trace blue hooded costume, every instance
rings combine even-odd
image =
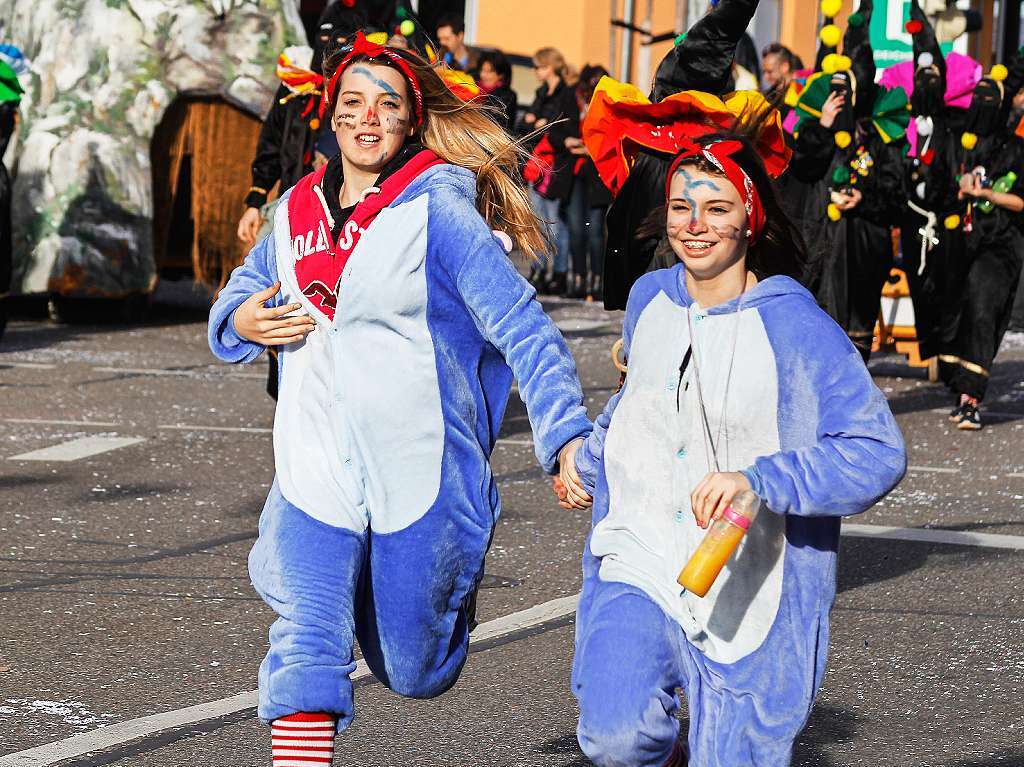
[[[435,697],[454,684],[465,661],[468,644],[466,602],[477,585],[501,505],[489,462],[515,375],[533,427],[537,457],[546,471],[553,472],[561,447],[591,431],[573,361],[562,337],[475,208],[476,177],[465,169],[441,163],[422,172],[367,226],[343,271],[335,318],[330,322],[300,291],[295,274],[296,242],[291,239],[287,198],[277,208],[273,233],[254,248],[219,295],[209,318],[209,346],[225,362],[251,362],[264,348],[239,337],[231,319],[236,308],[252,294],[282,281],[273,305],[300,302],[318,326],[305,340],[283,347],[274,437],[276,476],[264,509],[248,566],[254,587],[279,616],[270,631],[271,647],[259,673],[259,716],[268,721],[296,712],[334,712],[341,731],[352,721],[353,637],[376,677],[402,696]]]
[[[689,763],[692,767],[788,766],[793,743],[806,722],[825,669],[829,612],[835,596],[840,517],[865,511],[902,479],[906,459],[902,437],[889,408],[847,336],[796,281],[784,276],[767,277],[740,298],[705,311],[686,292],[684,266],[680,265],[641,276],[629,294],[623,335],[629,370],[624,386],[609,402],[575,461],[582,480],[594,497],[593,528],[584,556],[584,586],[578,613],[573,689],[581,708],[578,736],[583,750],[600,767],[655,767],[667,762],[679,733],[677,688],[683,688],[690,712]],[[721,471],[743,471],[765,506],[722,573],[703,600],[681,589],[675,579],[703,538],[690,507],[690,493],[714,464],[702,424],[693,364],[685,363],[692,342]]]

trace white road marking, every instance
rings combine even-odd
[[[1014,473],[1009,473],[1005,476],[1012,478],[1024,479],[1024,472],[1016,472]]]
[[[159,425],[158,429],[165,430],[196,431],[206,431],[240,433],[269,434],[273,433],[273,428],[254,427],[234,427],[212,426],[181,424],[167,424],[163,425]]]
[[[18,362],[0,359],[0,368],[9,367],[31,369],[48,370],[55,369],[56,365],[52,363]]]
[[[879,538],[893,540],[983,547],[1018,550],[1024,550],[1024,536],[1009,535],[938,529],[908,528],[873,525],[849,524],[843,523],[842,534],[852,537]]]
[[[960,472],[959,468],[938,467],[920,466],[908,466],[907,468],[909,472],[924,473],[937,473],[954,474]]]
[[[611,323],[606,320],[580,319],[567,318],[554,322],[561,332],[581,332],[603,328],[611,329],[615,327],[615,323]]]
[[[143,442],[145,438],[133,437],[113,437],[96,435],[84,437],[26,453],[12,456],[7,460],[34,461],[55,461],[66,462],[78,460]]]
[[[266,373],[243,373],[204,369],[193,369],[183,370],[155,368],[92,367],[93,372],[130,375],[169,376],[198,378],[209,377],[266,380]]]
[[[258,691],[249,691],[225,698],[185,708],[125,721],[58,741],[0,757],[0,767],[46,767],[90,753],[104,750],[163,731],[231,714],[257,705]],[[850,536],[1024,550],[1024,536],[1015,536],[867,525],[843,524],[841,533]],[[575,613],[579,593],[556,599],[480,624],[471,636],[471,645],[503,636]],[[371,674],[364,661],[359,661],[351,677],[354,682]]]
[[[534,442],[528,439],[506,438],[501,438],[496,441],[496,446],[507,445],[534,447]]]
[[[27,419],[10,418],[2,420],[8,423],[38,425],[75,426],[104,427],[119,427],[119,424],[111,422],[83,421],[73,420],[37,419]]]
[[[159,732],[231,714],[257,705],[258,693],[254,690],[226,698],[181,709],[134,719],[70,737],[63,740],[0,757],[0,767],[46,767],[93,752],[102,751]],[[574,613],[579,594],[556,599],[479,625],[471,636],[471,644],[499,637]],[[350,678],[355,681],[371,675],[365,661],[360,660]]]

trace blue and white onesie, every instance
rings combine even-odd
[[[840,517],[865,511],[902,479],[906,460],[902,437],[888,406],[849,339],[795,280],[781,276],[766,278],[738,299],[704,311],[686,293],[683,265],[643,275],[630,292],[623,331],[629,371],[623,389],[611,399],[575,462],[583,482],[594,495],[593,528],[584,556],[584,586],[578,612],[573,688],[581,708],[578,736],[583,751],[600,767],[645,767],[665,764],[679,733],[677,688],[683,688],[689,711],[689,764],[693,767],[774,767],[789,764],[794,740],[805,725],[825,669],[829,613],[835,596]],[[681,363],[690,344],[690,322],[711,431],[716,438],[724,400],[728,404],[717,453],[722,472],[743,470],[765,505],[737,551],[704,599],[683,591],[675,579],[704,536],[691,511],[689,495],[713,465],[705,445],[692,363],[680,378]],[[726,396],[729,357],[735,342],[735,360]]]
[[[254,248],[223,289],[210,314],[209,341],[215,355],[228,362],[251,362],[264,350],[235,333],[231,314],[246,298],[281,279],[276,305],[299,301],[318,324],[305,340],[285,347],[281,355],[280,391],[273,434],[276,476],[260,520],[259,537],[248,559],[255,589],[279,616],[270,631],[270,649],[259,672],[259,716],[268,721],[299,711],[336,713],[339,732],[352,721],[353,637],[376,677],[402,696],[435,697],[454,684],[467,657],[468,640],[465,602],[482,576],[484,559],[501,506],[489,463],[515,374],[528,410],[540,463],[550,473],[563,446],[591,431],[572,357],[562,337],[475,208],[476,178],[465,169],[443,164],[424,170],[366,229],[345,267],[332,323],[297,289],[286,199],[277,209],[273,233]]]

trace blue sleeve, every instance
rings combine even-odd
[[[546,472],[555,473],[559,451],[574,439],[587,436],[592,428],[583,403],[583,392],[577,376],[575,362],[560,332],[535,299],[535,290],[517,271],[476,210],[465,199],[439,195],[430,205],[439,204],[441,223],[430,229],[431,247],[447,250],[447,258],[457,260],[452,264],[457,290],[485,339],[498,349],[518,380],[520,395],[526,406],[534,436],[536,456]]]
[[[623,387],[610,398],[604,410],[595,421],[593,431],[575,456],[575,466],[585,489],[592,495],[595,491],[603,457],[605,439],[615,410],[628,382],[628,371]],[[622,335],[623,343],[622,355],[628,366],[633,334],[638,318],[651,299],[661,291],[661,281],[665,276],[655,272],[643,275],[631,288],[627,303]]]
[[[211,350],[221,360],[232,363],[248,363],[256,360],[265,349],[262,345],[250,342],[240,337],[233,326],[233,314],[237,307],[253,294],[270,287],[277,281],[276,260],[272,233],[258,243],[249,253],[243,263],[232,271],[227,283],[220,291],[210,312],[208,324],[208,339]],[[268,302],[272,306],[280,304],[280,293]]]
[[[604,445],[610,423],[617,405],[624,391],[620,389],[609,400],[605,408],[595,421],[593,431],[575,455],[575,465],[577,472],[584,487],[591,496],[595,493],[604,450]]]
[[[847,516],[865,511],[892,489],[906,472],[906,452],[902,435],[884,396],[874,384],[860,356],[847,341],[849,352],[815,366],[820,380],[812,385],[817,391],[812,395],[797,384],[795,410],[803,402],[806,418],[817,418],[816,441],[812,444],[759,458],[744,472],[756,493],[763,498],[768,507],[778,513],[805,516]],[[797,376],[790,376],[780,365],[779,376],[783,386],[793,386]]]

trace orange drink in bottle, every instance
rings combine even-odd
[[[699,597],[704,597],[748,530],[760,508],[760,500],[756,494],[751,491],[743,491],[737,495],[719,519],[714,521],[700,544],[678,577],[677,582],[688,591]]]

